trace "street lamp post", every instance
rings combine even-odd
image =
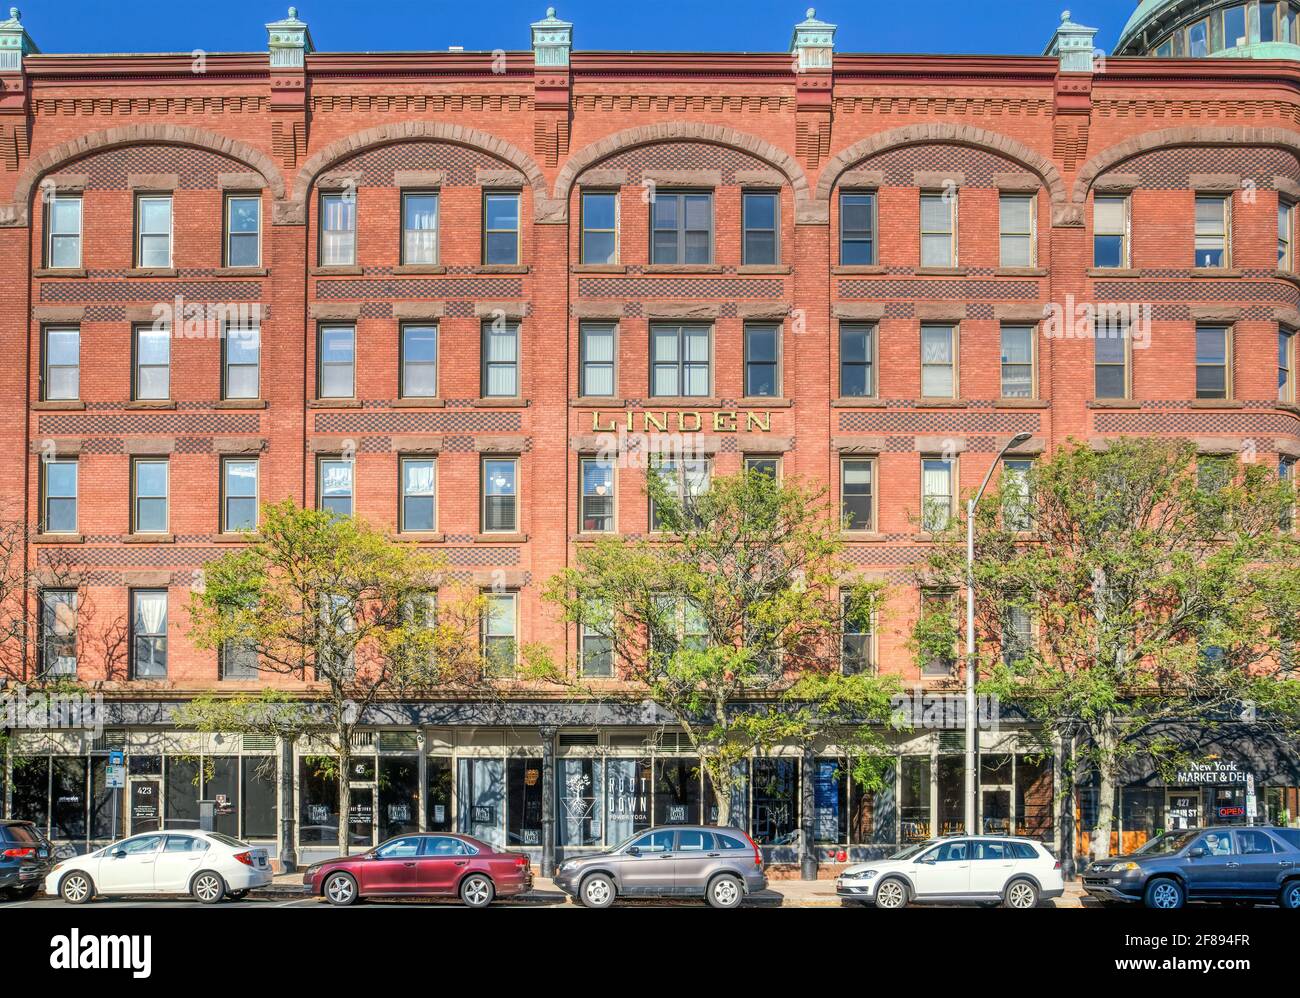
[[[967,835],[979,833],[976,827],[978,780],[978,755],[975,698],[976,681],[974,549],[974,522],[976,508],[990,481],[994,470],[1007,452],[1030,439],[1031,433],[1021,432],[1012,437],[1001,449],[990,466],[979,489],[967,503],[966,531],[966,652],[965,689],[965,829]]]

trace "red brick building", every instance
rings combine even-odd
[[[921,508],[946,517],[1015,433],[1031,435],[1007,460],[1030,460],[1067,440],[1138,434],[1192,436],[1207,453],[1248,449],[1287,470],[1300,448],[1291,332],[1300,328],[1294,203],[1300,198],[1300,67],[1290,60],[1091,59],[1091,30],[1065,22],[1045,57],[890,56],[834,53],[833,27],[809,17],[785,54],[574,52],[570,27],[552,16],[534,26],[533,52],[320,53],[293,14],[270,28],[270,54],[42,56],[15,19],[0,28],[23,54],[0,72],[0,336],[8,362],[0,371],[0,470],[9,517],[28,525],[33,608],[73,588],[78,636],[42,632],[40,667],[74,669],[108,696],[111,729],[98,739],[65,732],[17,740],[4,779],[9,812],[43,813],[55,837],[85,844],[108,837],[103,749],[126,747],[131,777],[125,831],[194,822],[198,797],[229,799],[228,831],[273,841],[277,814],[297,817],[299,849],[335,849],[339,822],[324,787],[288,749],[280,790],[255,765],[274,745],[172,732],[169,709],[199,691],[255,689],[262,681],[187,643],[185,602],[203,564],[238,543],[249,505],[285,498],[352,511],[442,552],[455,571],[505,595],[501,626],[577,661],[582,642],[541,607],[539,590],[595,528],[640,535],[650,529],[642,468],[581,465],[617,429],[682,431],[715,475],[767,458],[857,504],[848,557],[863,573],[892,582],[890,618],[873,637],[873,665],[943,688],[950,673],[918,674],[905,636],[924,599],[907,581],[928,543]],[[517,689],[506,706],[411,704],[378,725],[353,831],[361,842],[420,824],[561,851],[609,842],[650,822],[707,818],[707,800],[662,717],[556,701],[554,691]],[[835,771],[836,747],[754,761],[744,819],[777,860],[804,830],[825,860],[956,827],[962,762],[944,732],[901,738],[896,791],[866,802]],[[1012,732],[985,742],[985,826],[1054,837],[1051,763],[1034,762]],[[1123,306],[1131,336],[1103,345],[1074,320],[1076,306]],[[1143,831],[1166,806],[1163,789],[1144,789],[1127,804]]]

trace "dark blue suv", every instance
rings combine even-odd
[[[1092,862],[1082,873],[1083,890],[1103,902],[1140,902],[1151,908],[1179,908],[1189,901],[1207,901],[1278,904],[1286,909],[1300,909],[1300,829],[1270,826],[1226,826],[1165,833],[1151,840],[1133,854]]]
[[[32,822],[10,819],[0,819],[0,898],[11,900],[24,900],[33,896],[40,888],[53,863],[51,845]]]

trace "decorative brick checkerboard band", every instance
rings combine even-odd
[[[1285,176],[1300,181],[1300,161],[1295,154],[1287,150],[1255,146],[1242,148],[1220,147],[1183,147],[1154,150],[1132,158],[1100,175],[1102,181],[1110,171],[1137,175],[1142,189],[1190,189],[1192,174],[1233,174],[1252,182],[1258,190],[1273,190],[1275,176]]]
[[[1267,302],[1297,306],[1300,302],[1300,290],[1286,281],[1232,281],[1196,280],[1183,283],[1155,281],[1099,281],[1093,286],[1097,301],[1116,302],[1188,301],[1193,302]]]
[[[119,148],[92,154],[65,166],[66,170],[86,175],[86,190],[128,190],[128,174],[176,174],[180,189],[220,189],[218,173],[247,172],[248,167],[240,161],[206,150],[188,147],[161,145],[140,145]]]
[[[626,169],[629,184],[638,185],[643,184],[643,173],[647,170],[719,170],[723,186],[736,184],[735,173],[739,170],[771,170],[767,162],[736,149],[699,142],[665,142],[636,147],[614,155],[600,162],[599,169]]]
[[[872,412],[842,412],[839,416],[839,430],[847,432],[973,433],[1006,433],[1013,434],[1024,431],[1038,431],[1040,422],[1039,414],[1035,412],[971,412],[967,411],[923,412]]]
[[[156,302],[172,303],[178,295],[190,302],[246,302],[259,301],[262,297],[262,283],[258,281],[237,280],[204,282],[192,281],[147,282],[131,281],[71,281],[41,282],[40,287],[40,301],[49,303],[60,302]]]
[[[1262,436],[1270,434],[1295,435],[1300,432],[1300,418],[1286,413],[1253,413],[1216,411],[1211,413],[1120,413],[1098,412],[1093,414],[1094,429],[1100,433],[1146,434],[1200,434]]]
[[[1025,168],[1019,163],[984,150],[969,148],[948,144],[924,144],[888,150],[860,162],[855,166],[883,172],[883,186],[915,187],[914,174],[919,171],[939,175],[949,173],[964,177],[961,187],[995,187],[994,174],[1010,172],[1023,173]]]
[[[632,298],[639,299],[672,298],[712,299],[718,298],[739,299],[777,299],[784,296],[785,282],[779,279],[683,278],[641,277],[619,277],[615,278],[579,278],[578,283],[578,296],[584,298]]]
[[[850,563],[861,566],[915,566],[923,564],[932,552],[932,548],[918,545],[900,546],[884,546],[877,544],[856,545],[851,543],[846,545],[842,556]],[[899,581],[912,581],[909,574],[902,574]]]
[[[510,164],[476,149],[448,143],[430,142],[411,142],[394,144],[366,150],[355,156],[337,162],[328,167],[329,172],[360,172],[357,187],[397,187],[394,174],[399,170],[439,170],[444,173],[444,186],[474,186],[476,182],[476,170],[510,168]]]
[[[1015,301],[1036,300],[1040,298],[1040,283],[1036,281],[955,280],[899,280],[887,279],[847,279],[838,281],[838,298],[855,300],[891,298],[932,300],[964,300],[979,299]]]
[[[316,433],[405,433],[438,432],[518,432],[523,425],[520,412],[463,411],[453,412],[363,412],[317,413],[312,427]]]
[[[260,418],[257,414],[235,413],[221,413],[209,415],[165,412],[159,413],[149,412],[136,415],[41,415],[38,420],[38,433],[54,435],[90,434],[202,434],[257,433],[260,428]]]
[[[367,300],[379,298],[400,299],[493,298],[510,299],[523,297],[523,283],[519,278],[501,277],[454,277],[445,277],[380,280],[334,279],[317,280],[315,286],[316,300]]]

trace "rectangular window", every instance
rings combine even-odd
[[[131,675],[132,679],[165,679],[167,675],[168,633],[168,593],[164,590],[134,590],[131,595],[132,600],[131,629],[132,634]]]
[[[1297,477],[1296,478],[1297,458],[1283,455],[1278,458],[1278,479],[1287,485],[1291,492],[1292,500],[1282,511],[1279,517],[1279,528],[1285,531],[1290,531],[1294,529],[1295,517],[1295,506],[1294,499]]]
[[[584,192],[581,201],[581,263],[591,265],[613,264],[618,261],[618,192]]]
[[[340,458],[321,458],[318,463],[318,508],[330,512],[338,517],[351,516],[353,512],[353,492],[354,464],[352,460]]]
[[[436,530],[436,461],[431,458],[404,457],[400,461],[401,502],[399,530],[403,532],[432,532]]]
[[[665,484],[670,494],[676,494],[685,512],[688,516],[693,508],[693,501],[708,490],[710,477],[710,463],[708,459],[695,459],[683,461],[653,458],[650,473],[658,476]],[[650,518],[651,530],[661,530],[662,526],[656,503],[652,500],[650,504]]]
[[[519,369],[519,323],[493,321],[482,324],[482,393],[484,398],[515,398],[520,396]]]
[[[999,200],[1000,234],[1000,265],[1005,268],[1036,266],[1036,197],[1032,195],[1021,195],[1003,194]]]
[[[46,243],[46,266],[53,269],[75,269],[81,266],[82,221],[83,205],[81,197],[55,195],[49,199],[46,215],[47,236]]]
[[[615,525],[614,464],[610,459],[585,457],[579,461],[581,497],[580,532],[613,532]]]
[[[1123,269],[1130,266],[1129,247],[1129,199],[1125,197],[1107,197],[1099,196],[1094,198],[1093,229],[1094,255],[1093,266],[1097,268]]]
[[[260,394],[260,328],[255,325],[240,327],[227,327],[223,339],[222,399],[258,399]]]
[[[955,326],[922,325],[921,330],[921,395],[926,398],[953,398],[956,394]]]
[[[259,675],[257,650],[255,646],[248,642],[235,640],[224,641],[219,650],[219,675],[222,680],[256,680]]]
[[[260,235],[261,197],[256,195],[230,195],[225,199],[226,215],[226,267],[258,267],[260,263]]]
[[[1295,351],[1294,347],[1295,339],[1294,333],[1290,330],[1279,328],[1278,335],[1278,399],[1283,402],[1294,403],[1296,399],[1294,366],[1295,358]]]
[[[172,199],[170,195],[141,195],[136,198],[136,216],[137,238],[136,266],[142,268],[170,268],[172,264]]]
[[[923,193],[920,200],[921,244],[921,267],[955,267],[957,258],[956,247],[956,216],[957,197],[955,192]]]
[[[855,459],[841,459],[841,517],[842,529],[848,531],[871,531],[874,525],[874,461],[870,459]]]
[[[745,455],[743,459],[744,471],[748,474],[760,474],[774,481],[778,481],[781,476],[781,459],[775,456]]]
[[[941,531],[947,527],[954,513],[955,489],[955,460],[941,457],[924,457],[922,461],[922,530],[933,533]]]
[[[79,360],[80,330],[76,327],[56,328],[46,327],[43,332],[43,361],[42,398],[46,400],[74,400],[79,398]]]
[[[1223,25],[1222,30],[1222,48],[1231,49],[1245,45],[1250,41],[1247,29],[1247,8],[1245,4],[1225,8],[1222,12]]]
[[[708,264],[712,263],[713,223],[713,197],[711,193],[668,193],[657,191],[651,203],[651,264]]]
[[[258,515],[258,461],[241,458],[223,458],[222,463],[222,521],[221,528],[223,532],[248,532],[256,530]]]
[[[518,528],[518,458],[485,458],[482,462],[483,507],[482,514],[482,529],[484,533],[515,533]]]
[[[1229,238],[1230,226],[1230,199],[1222,196],[1198,196],[1195,201],[1195,268],[1220,268],[1230,266]]]
[[[778,397],[781,391],[779,362],[780,336],[781,326],[777,324],[746,324],[744,328],[745,372],[745,382],[744,393],[746,397]]]
[[[164,459],[152,459],[136,458],[132,464],[133,533],[166,533],[168,529],[169,513],[169,462]]]
[[[711,326],[682,326],[657,324],[651,326],[651,395],[658,397],[707,397],[711,389]]]
[[[840,384],[839,393],[841,397],[874,397],[876,393],[874,371],[876,326],[868,325],[840,325]]]
[[[354,190],[342,193],[322,194],[320,205],[320,266],[350,266],[356,263],[356,195]]]
[[[747,265],[776,265],[779,261],[779,195],[775,192],[745,192],[742,196],[742,217],[743,233],[742,264]]]
[[[43,483],[43,518],[41,532],[75,534],[77,530],[78,514],[78,485],[79,465],[77,460],[51,460],[42,461]]]
[[[499,678],[511,677],[515,673],[517,644],[517,592],[485,592],[486,606],[482,622],[482,643],[481,650],[487,675]]]
[[[1227,399],[1231,397],[1231,331],[1225,327],[1197,325],[1196,332],[1195,382],[1197,399]]]
[[[955,610],[955,594],[949,590],[924,590],[922,594],[921,616],[934,626],[932,633],[939,634],[946,630],[951,631],[954,637],[956,633]],[[956,650],[954,645],[950,645],[946,648],[938,649],[929,649],[932,653],[923,664],[922,672],[924,676],[949,676],[953,673],[956,663]]]
[[[401,398],[435,398],[438,393],[438,327],[434,325],[403,325],[401,329],[401,382],[399,392]]]
[[[876,264],[876,227],[877,205],[875,192],[846,192],[840,194],[840,265],[845,266],[869,266]]]
[[[1294,249],[1295,221],[1296,205],[1279,197],[1278,210],[1277,256],[1277,266],[1280,271],[1292,272],[1296,269]]]
[[[1018,606],[1009,606],[1004,624],[1001,641],[1002,661],[1009,666],[1022,659],[1033,648],[1033,638],[1032,615],[1026,607]]]
[[[438,260],[439,194],[430,192],[404,192],[401,197],[402,209],[402,230],[401,263],[405,265],[435,265]]]
[[[874,665],[872,653],[873,624],[868,611],[856,605],[851,590],[841,590],[842,634],[841,671],[848,676],[874,672]]]
[[[41,677],[68,676],[76,677],[77,668],[77,592],[73,590],[44,590],[41,594],[41,632],[39,650],[41,658],[39,668]]]
[[[516,193],[486,192],[483,201],[483,263],[490,265],[518,265],[520,261],[520,195]]]
[[[1032,525],[1032,507],[1030,491],[1030,477],[1032,469],[1032,461],[1025,459],[1003,459],[1003,474],[1000,485],[1004,529],[1015,531],[1029,531]]]
[[[164,324],[135,327],[133,348],[134,360],[133,398],[137,400],[165,400],[170,398],[170,351],[171,329]]]
[[[593,678],[609,678],[613,676],[613,662],[612,641],[609,637],[597,630],[584,624],[580,628],[581,654],[580,669],[583,676]]]
[[[1003,398],[1034,398],[1035,327],[1030,326],[1002,326],[1001,331],[1001,394]]]
[[[1209,43],[1209,23],[1206,19],[1187,27],[1187,56],[1194,58],[1203,58],[1208,55]]]
[[[615,360],[616,324],[584,323],[580,327],[580,395],[584,397],[613,397],[615,393]]]
[[[1095,395],[1099,399],[1122,399],[1128,397],[1130,383],[1128,366],[1129,358],[1127,330],[1121,328],[1099,326],[1094,342]]]
[[[351,326],[321,326],[319,334],[318,357],[318,381],[317,388],[318,398],[353,398],[355,393],[355,328]]]

